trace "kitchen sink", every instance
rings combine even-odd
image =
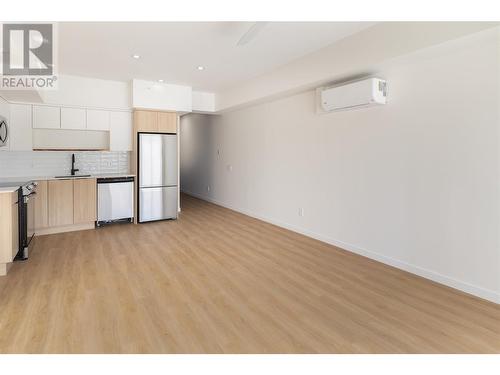
[[[60,176],[56,176],[53,178],[61,179],[74,178],[91,177],[90,173],[85,175],[70,175]]]

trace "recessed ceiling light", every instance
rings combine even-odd
[[[159,79],[158,81],[159,83],[163,83],[165,81],[163,79]]]
[[[204,66],[199,66],[196,68],[200,71],[204,70]]]
[[[132,57],[132,58],[137,59],[141,58],[139,57],[141,56],[137,54],[133,54]]]

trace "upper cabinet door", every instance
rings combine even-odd
[[[158,119],[157,112],[151,111],[138,110],[134,112],[134,125],[137,132],[158,132]]]
[[[57,129],[61,128],[61,116],[60,107],[43,106],[33,105],[33,128],[48,128]]]
[[[67,129],[86,130],[86,110],[78,108],[67,108],[63,107],[61,110],[61,129]]]
[[[33,142],[32,139],[32,105],[16,104],[12,104],[10,107],[10,151],[32,151]]]
[[[177,131],[177,114],[175,113],[163,112],[158,112],[158,132],[163,133],[176,133]]]
[[[132,115],[130,112],[126,112],[110,111],[110,151],[132,151],[132,134],[133,130],[132,123]]]
[[[93,110],[87,109],[87,130],[103,130],[105,131],[110,130],[110,112],[105,110]]]

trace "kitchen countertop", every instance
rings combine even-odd
[[[14,192],[19,189],[19,186],[13,186],[11,187],[0,187],[0,193],[10,193]]]
[[[56,180],[63,180],[66,178],[57,178],[54,176],[20,176],[16,177],[8,177],[0,178],[0,183],[5,185],[10,182],[31,181]],[[106,178],[129,177],[135,177],[135,174],[128,174],[116,173],[114,174],[95,174],[85,177],[78,177],[78,174],[74,177],[70,177],[67,179],[76,179],[83,178],[81,179],[102,178]],[[10,193],[18,189],[19,185],[0,187],[0,193]]]

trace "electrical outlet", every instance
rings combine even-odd
[[[304,215],[304,210],[303,208],[299,208],[298,211],[298,215],[301,217],[305,216]]]
[[[233,168],[232,165],[228,164],[227,166],[227,170],[230,172],[232,172]]]
[[[207,188],[207,192],[210,192],[210,185],[207,185],[206,190]]]

